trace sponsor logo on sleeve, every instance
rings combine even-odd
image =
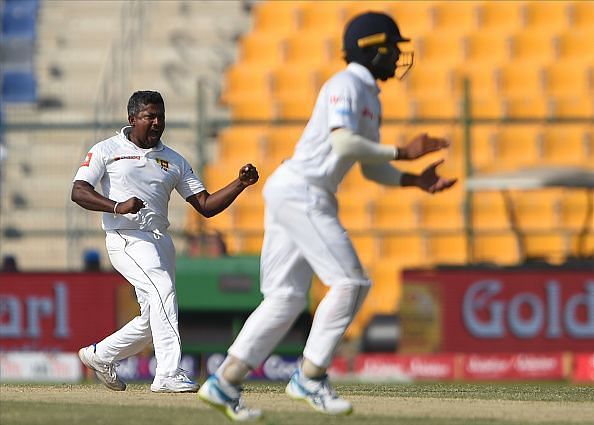
[[[90,163],[90,162],[92,158],[93,153],[92,152],[88,152],[90,153],[87,153],[85,160],[82,162],[80,166],[82,167],[84,166],[89,167]]]

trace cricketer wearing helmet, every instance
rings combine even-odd
[[[265,231],[261,257],[261,290],[265,298],[251,315],[229,350],[227,357],[216,373],[209,378],[199,392],[200,398],[222,410],[232,420],[245,421],[258,418],[262,412],[245,407],[241,400],[241,383],[250,370],[259,366],[282,339],[306,305],[312,276],[316,274],[329,290],[317,308],[303,354],[303,361],[286,387],[286,392],[291,398],[305,400],[317,411],[329,414],[349,414],[352,410],[351,403],[337,395],[330,385],[326,372],[342,337],[366,297],[371,283],[362,266],[347,232],[339,220],[336,193],[341,181],[354,164],[358,163],[367,179],[389,186],[416,186],[427,192],[438,192],[453,185],[456,181],[438,176],[435,170],[438,163],[433,164],[418,175],[402,173],[389,163],[394,160],[410,160],[447,147],[448,141],[421,134],[402,147],[378,143],[381,111],[377,81],[404,75],[412,65],[412,53],[403,54],[397,45],[408,40],[402,37],[394,20],[385,14],[369,12],[356,17],[348,24],[344,33],[344,50],[347,67],[330,78],[321,89],[312,114],[291,158],[281,164],[268,179],[263,190],[265,201]]]

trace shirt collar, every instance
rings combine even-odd
[[[160,140],[154,148],[146,149],[141,148],[134,144],[128,137],[128,136],[131,131],[132,127],[130,126],[125,126],[117,133],[121,140],[132,145],[134,148],[139,149],[146,152],[156,151],[160,151],[164,149],[164,146],[161,140]]]
[[[380,90],[375,79],[371,73],[367,68],[360,64],[355,62],[350,62],[347,67],[347,70],[352,73],[366,84],[373,91],[377,94],[379,94]]]

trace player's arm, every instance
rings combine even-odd
[[[387,186],[417,187],[429,193],[435,193],[446,189],[452,186],[456,183],[457,179],[447,179],[436,174],[436,168],[444,161],[441,160],[432,164],[423,171],[420,175],[404,172],[404,173],[393,167],[389,163],[373,164],[361,164],[361,170],[365,178]]]
[[[255,167],[251,164],[247,164],[240,169],[238,178],[233,181],[223,188],[211,194],[204,190],[196,194],[190,196],[185,200],[191,204],[194,209],[202,215],[206,217],[211,217],[225,210],[237,197],[244,190],[258,181],[259,176]]]
[[[75,180],[71,192],[71,200],[83,208],[94,211],[100,211],[121,214],[126,214],[130,213],[134,214],[144,207],[144,202],[138,198],[133,197],[123,202],[116,202],[98,193],[91,184],[83,180]]]
[[[380,144],[354,133],[350,130],[346,128],[335,128],[330,134],[330,142],[335,153],[340,157],[351,158],[363,163],[372,163],[385,162],[393,160],[411,160],[416,159],[429,153],[434,152],[449,146],[449,142],[443,138],[429,136],[425,133],[419,135],[412,139],[407,145],[400,147]]]

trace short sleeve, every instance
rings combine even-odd
[[[189,164],[185,159],[182,159],[181,168],[181,174],[179,183],[176,186],[176,191],[185,199],[192,195],[199,193],[205,190],[204,184],[200,180],[195,174],[193,170]]]
[[[328,117],[328,122],[329,130],[341,127],[349,129],[355,132],[358,130],[358,115],[357,110],[359,101],[356,89],[350,80],[346,78],[334,78],[328,82],[326,89]]]
[[[103,176],[106,169],[100,146],[100,144],[96,144],[86,155],[79,168],[73,180],[73,181],[80,180],[86,181],[94,187],[96,186]]]

